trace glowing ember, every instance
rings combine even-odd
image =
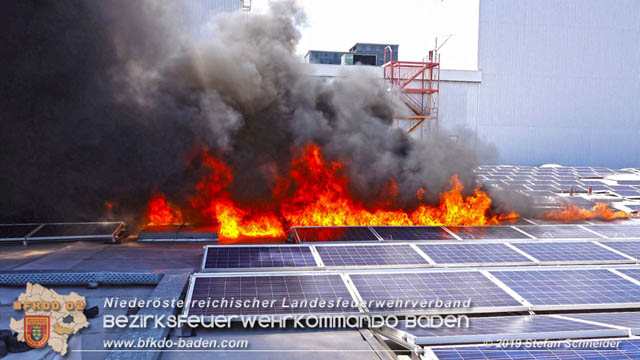
[[[166,201],[165,196],[161,194],[156,194],[148,204],[147,218],[148,216],[149,225],[170,224],[179,224],[183,223],[181,213],[177,210],[173,209]]]
[[[224,238],[255,237],[284,237],[286,228],[293,226],[414,225],[499,225],[501,220],[517,218],[517,213],[490,216],[491,198],[484,192],[475,188],[472,196],[462,196],[463,187],[457,176],[452,177],[449,190],[441,195],[439,204],[435,206],[422,204],[411,210],[392,208],[392,204],[398,192],[396,182],[390,178],[389,184],[381,193],[375,207],[370,209],[349,193],[349,179],[345,176],[342,162],[325,162],[317,145],[309,144],[301,156],[293,160],[289,174],[281,178],[272,190],[271,201],[268,205],[244,205],[233,200],[229,188],[233,181],[231,168],[209,154],[205,154],[205,164],[212,172],[197,185],[198,195],[191,200],[191,207],[198,210],[207,220],[220,225],[219,237]],[[416,195],[421,202],[425,190],[419,189]],[[175,214],[170,208],[162,214]]]
[[[541,215],[543,217],[548,219],[565,221],[566,222],[584,219],[591,219],[596,218],[606,220],[611,220],[619,218],[627,218],[631,216],[623,211],[614,211],[608,207],[606,203],[597,202],[595,206],[591,210],[587,209],[584,209],[572,204],[568,204],[565,208]]]

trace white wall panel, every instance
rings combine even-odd
[[[478,136],[496,144],[500,154],[499,163],[530,165],[545,163],[560,163],[566,165],[597,165],[615,167],[640,166],[640,0],[538,0],[534,1],[506,0],[480,0],[479,39],[479,68],[483,77],[479,92]],[[441,102],[450,95],[443,88]]]

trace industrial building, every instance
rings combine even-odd
[[[461,126],[476,132],[477,138],[498,147],[498,164],[535,165],[550,163],[576,166],[585,165],[618,168],[633,167],[640,163],[640,100],[640,1],[559,1],[546,0],[531,2],[500,0],[481,0],[479,10],[478,71],[441,70],[438,121],[439,127],[453,130]],[[322,76],[337,76],[339,67],[316,65],[310,72]]]
[[[396,61],[398,60],[399,45],[391,44],[356,43],[350,48],[348,52],[310,50],[305,54],[304,59],[306,63],[313,64],[329,64],[338,65],[343,64],[348,65],[357,64],[357,62],[348,63],[346,64],[342,62],[343,55],[351,54],[356,55],[362,55],[375,57],[375,64],[372,65],[382,66],[385,62],[384,54],[386,48],[391,48],[392,50],[391,58]],[[370,65],[369,63],[362,62],[362,64]]]

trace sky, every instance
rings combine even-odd
[[[451,34],[451,38],[440,48],[442,69],[452,69],[477,70],[478,11],[479,0],[311,0],[298,0],[307,13],[307,24],[302,30],[302,38],[298,46],[297,53],[302,57],[309,50],[321,50],[346,51],[357,42],[384,43],[399,44],[400,60],[419,61],[434,47],[436,36],[440,45]],[[258,13],[266,11],[268,7],[268,0],[252,0],[252,12]]]

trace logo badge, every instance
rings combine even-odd
[[[38,348],[42,347],[46,345],[49,339],[50,333],[50,316],[32,315],[26,315],[23,320],[24,322],[24,327],[25,331],[24,336],[26,342],[30,347],[34,348]]]

